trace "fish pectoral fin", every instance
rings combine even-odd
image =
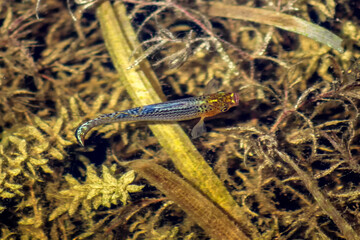
[[[192,130],[191,135],[193,140],[194,139],[199,137],[206,132],[206,129],[204,124],[204,120],[202,117],[199,122],[196,124]]]

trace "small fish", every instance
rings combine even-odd
[[[202,135],[206,130],[204,124],[204,118],[213,116],[219,114],[219,113],[228,111],[232,107],[239,105],[239,97],[238,93],[232,93],[218,92],[212,94],[187,98],[149,105],[144,106],[102,115],[94,119],[88,121],[80,125],[76,130],[75,135],[80,145],[84,146],[84,140],[86,133],[90,131],[94,127],[102,124],[106,124],[115,122],[126,121],[180,121],[200,118],[200,121],[196,124],[191,133],[193,139]]]

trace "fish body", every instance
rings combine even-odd
[[[84,140],[86,133],[94,127],[99,125],[123,121],[136,121],[134,122],[143,121],[180,121],[201,118],[192,131],[192,137],[195,138],[200,136],[205,130],[203,121],[205,117],[210,117],[229,110],[230,108],[238,105],[239,101],[239,95],[236,93],[231,93],[217,92],[217,93],[206,95],[175,100],[138,107],[126,110],[102,115],[94,119],[88,121],[80,125],[76,130],[75,135],[80,145],[84,146]]]

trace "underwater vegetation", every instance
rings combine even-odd
[[[360,135],[359,125],[360,73],[360,5],[355,1],[285,1],[179,1],[105,0],[38,1],[4,1],[0,4],[0,239],[268,239],[359,239],[360,231]],[[97,126],[88,131],[85,147],[78,144],[74,131],[83,123],[101,115],[167,101],[205,95],[207,83],[214,78],[220,82],[219,90],[236,94],[240,104],[206,120],[207,132],[197,139],[190,139],[191,130],[198,121],[163,123],[154,121],[145,123],[125,122]]]

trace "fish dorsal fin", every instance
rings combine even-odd
[[[220,86],[220,82],[218,80],[214,79],[213,79],[209,81],[205,87],[204,94],[204,95],[213,94],[211,93],[216,93],[218,90]]]

